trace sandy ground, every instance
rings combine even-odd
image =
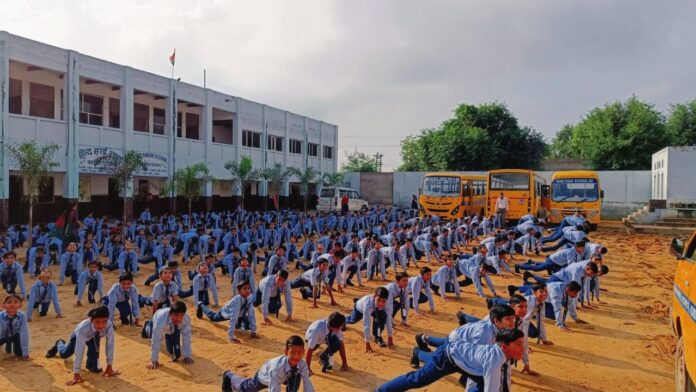
[[[532,346],[531,365],[542,374],[539,378],[520,374],[519,369],[513,372],[513,391],[669,391],[674,389],[673,372],[674,341],[669,324],[670,292],[676,261],[667,255],[669,237],[639,234],[628,237],[624,232],[599,232],[592,236],[609,247],[608,264],[613,270],[602,282],[604,304],[602,308],[580,314],[590,325],[569,324],[576,331],[571,334],[562,333],[548,321],[547,328],[555,346]],[[296,321],[290,324],[276,319],[271,327],[259,326],[260,340],[251,340],[246,333],[238,333],[243,345],[228,344],[225,323],[215,324],[195,318],[193,309],[188,309],[194,326],[193,348],[195,364],[172,363],[162,356],[164,366],[151,372],[145,368],[149,358],[149,341],[141,338],[139,327],[119,327],[116,333],[115,368],[124,374],[116,379],[107,379],[83,371],[86,383],[67,388],[63,383],[71,377],[72,359],[45,359],[44,354],[57,338],[67,338],[77,322],[85,317],[88,307],[74,307],[73,285],[59,288],[65,319],[56,319],[52,307],[45,319],[35,316],[30,325],[32,362],[25,363],[0,352],[0,391],[49,391],[53,390],[92,391],[164,391],[173,388],[200,391],[219,391],[220,375],[226,368],[250,377],[264,361],[281,353],[285,339],[292,334],[303,335],[308,324],[338,309],[348,314],[352,307],[352,298],[371,293],[380,282],[371,282],[367,288],[352,288],[336,297],[340,307],[330,307],[323,296],[318,310],[311,309],[310,304],[294,293]],[[312,379],[317,390],[368,391],[394,376],[410,371],[409,358],[416,332],[443,336],[456,327],[455,312],[459,309],[481,316],[486,314],[485,306],[469,286],[458,301],[444,303],[436,298],[437,315],[413,318],[409,329],[397,328],[395,332],[396,349],[392,351],[376,347],[375,354],[365,354],[360,325],[345,332],[350,372],[315,373]],[[446,391],[459,389],[454,375],[423,390]],[[517,283],[518,277],[493,278],[499,292],[504,293],[507,284]],[[229,279],[222,278],[221,301],[229,299],[231,293]],[[152,289],[141,284],[146,276],[142,273],[137,280],[139,291],[149,294]],[[105,274],[108,288],[116,279],[116,271]],[[143,268],[149,275],[153,264]],[[144,310],[145,318],[151,317],[150,310]],[[341,358],[336,354],[337,369]],[[314,371],[318,369],[315,356]]]

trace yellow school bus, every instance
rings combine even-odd
[[[691,286],[696,280],[696,232],[694,232],[686,243],[678,239],[673,239],[669,252],[678,259],[673,285],[672,307],[670,313],[673,332],[678,340],[675,358],[675,371],[676,391],[689,392],[696,391],[696,343],[696,286]]]
[[[488,172],[487,203],[487,215],[496,215],[496,202],[502,192],[508,200],[508,209],[506,215],[507,220],[517,220],[523,216],[529,214],[543,218],[546,214],[548,200],[543,194],[546,183],[545,179],[538,174],[531,170],[517,169],[497,169]]]
[[[593,226],[599,225],[603,192],[601,189],[598,173],[594,171],[558,171],[553,174],[550,189],[550,208],[548,216],[549,222],[554,223],[560,223],[565,216],[571,215],[579,210]]]
[[[427,173],[423,179],[419,199],[420,216],[433,215],[445,219],[458,219],[464,216],[483,213],[485,206],[486,176],[465,175],[446,172]]]

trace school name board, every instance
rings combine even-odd
[[[100,157],[109,154],[115,154],[119,156],[123,155],[121,150],[105,147],[89,147],[79,149],[79,167],[80,173],[91,174],[109,174],[104,168],[96,165],[96,160]],[[137,170],[134,175],[141,176],[167,177],[168,168],[168,158],[160,154],[149,152],[141,153],[147,170]]]

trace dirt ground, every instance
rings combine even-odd
[[[602,280],[602,299],[608,303],[590,312],[579,312],[589,325],[568,324],[575,333],[563,333],[547,321],[547,329],[554,346],[532,346],[531,366],[542,374],[539,378],[520,374],[521,367],[513,372],[513,391],[674,391],[673,356],[675,343],[669,324],[669,307],[675,260],[666,253],[670,238],[665,236],[638,234],[628,236],[623,232],[598,232],[591,236],[609,247],[607,262],[612,272]],[[346,293],[335,295],[340,307],[331,307],[323,296],[318,309],[314,310],[294,292],[296,322],[288,323],[273,319],[274,325],[266,327],[259,324],[260,340],[250,340],[245,332],[237,334],[243,341],[242,346],[228,343],[225,323],[215,324],[195,318],[191,298],[187,299],[194,329],[193,346],[195,364],[172,363],[162,355],[163,368],[151,371],[145,368],[149,358],[149,341],[141,338],[139,327],[119,327],[116,333],[115,369],[123,373],[120,377],[109,380],[83,370],[86,383],[67,388],[63,383],[71,377],[72,359],[45,359],[44,354],[57,338],[67,339],[77,322],[85,318],[88,307],[74,307],[73,285],[66,285],[59,289],[65,319],[56,319],[52,307],[45,319],[35,316],[30,325],[32,362],[25,363],[0,352],[0,391],[50,391],[54,390],[93,391],[168,391],[172,388],[195,391],[217,391],[225,368],[250,377],[266,359],[282,354],[285,339],[294,333],[304,337],[305,328],[314,320],[325,317],[336,308],[347,314],[352,308],[352,298],[367,294],[383,282],[372,282],[365,288],[350,288]],[[455,312],[459,309],[481,316],[486,315],[485,305],[468,286],[459,300],[445,303],[436,298],[437,314],[420,318],[412,317],[410,329],[396,327],[395,336],[396,349],[392,351],[375,347],[375,354],[365,354],[360,325],[350,327],[345,333],[350,372],[317,373],[312,378],[316,390],[369,391],[390,378],[410,371],[409,359],[416,332],[443,336],[456,327]],[[449,391],[459,389],[456,376],[451,376],[423,390],[432,391]],[[519,282],[519,277],[493,278],[499,292],[504,294],[506,285]],[[220,280],[221,303],[229,299],[231,292],[229,278]],[[149,295],[151,288],[142,285],[146,275],[142,273],[136,282],[140,291]],[[116,281],[116,271],[105,273],[105,289]],[[143,269],[149,275],[153,267],[151,263]],[[150,310],[144,310],[145,318],[151,318]],[[334,358],[339,368],[340,359],[337,354]],[[317,357],[312,366],[317,371]],[[34,283],[27,280],[27,289]],[[291,276],[299,273],[292,268]]]

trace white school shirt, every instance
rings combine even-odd
[[[105,329],[100,332],[96,332],[90,319],[85,319],[78,324],[74,330],[73,333],[76,337],[74,356],[74,360],[73,373],[78,374],[80,373],[81,365],[86,347],[86,342],[90,341],[98,333],[102,337],[106,337],[106,355],[107,365],[113,365],[114,353],[114,333],[112,321],[108,321]]]
[[[315,320],[317,321],[312,322],[306,331],[305,335],[305,339],[308,348],[313,349],[318,346],[322,344],[327,342],[327,339],[330,333],[328,319]],[[340,340],[338,341],[343,341],[343,335],[341,331],[333,332],[333,334]]]
[[[485,388],[483,392],[497,392],[502,391],[502,387],[501,383],[503,378],[502,367],[508,361],[501,348],[497,344],[487,345],[481,345],[462,342],[458,342],[449,345],[447,348],[449,356],[457,367],[474,376],[478,376],[482,377]],[[511,390],[511,378],[507,377],[508,390]]]
[[[373,314],[377,309],[375,300],[373,295],[366,295],[359,299],[355,304],[355,309],[356,309],[363,314],[363,326],[365,342],[368,343],[371,341],[371,337],[372,321]],[[387,320],[391,319],[391,314],[385,311],[387,314]]]
[[[268,387],[268,392],[284,392],[286,387],[282,384],[287,381],[289,375],[292,369],[288,362],[287,356],[283,355],[269,360],[263,364],[256,374],[260,382]],[[309,376],[309,369],[304,359],[301,359],[297,366],[297,370],[301,376],[304,392],[315,392],[314,388]]]
[[[152,322],[151,353],[151,361],[155,362],[159,360],[159,354],[162,341],[165,335],[169,335],[173,333],[175,327],[170,317],[170,312],[171,308],[164,308],[157,311],[153,316]],[[192,332],[191,320],[188,315],[184,315],[182,322],[178,325],[182,340],[182,354],[184,358],[192,358],[192,346],[191,348]]]
[[[424,290],[427,297],[430,308],[430,310],[434,310],[435,308],[432,292],[430,286],[430,282],[425,282],[419,274],[418,276],[410,277],[408,281],[407,290],[412,295],[413,299],[413,306],[416,313],[420,312],[419,311],[419,299],[421,291]]]

